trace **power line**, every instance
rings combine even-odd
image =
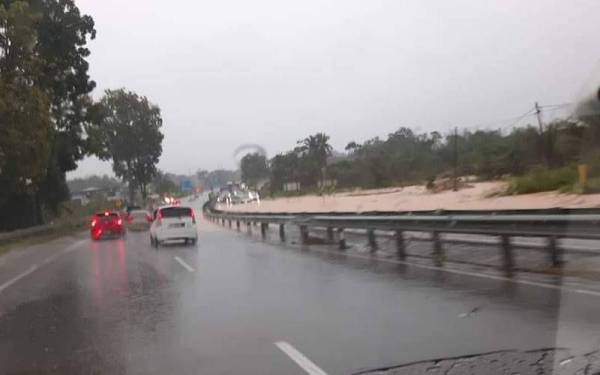
[[[491,126],[502,124],[503,124],[510,121],[512,122],[508,126],[512,126],[520,121],[524,118],[533,114],[534,109],[530,109],[525,113],[521,115],[490,122],[482,123],[475,124],[464,128],[473,128],[478,129],[483,128],[487,128]],[[506,126],[501,127],[503,128],[508,127]]]
[[[522,114],[521,115],[489,122],[484,122],[461,127],[464,130],[480,130],[484,129],[487,130],[491,127],[500,125],[499,131],[505,131],[516,126],[524,119],[528,117],[541,116],[542,112],[549,113],[563,110],[567,107],[576,105],[573,103],[564,102],[566,103],[542,105],[537,104]],[[573,116],[567,116],[567,119],[571,118]]]
[[[576,103],[568,102],[564,102],[566,103],[550,104],[543,105],[539,106],[542,108],[557,107],[573,106]]]
[[[529,116],[533,116],[535,113],[533,113],[537,110],[535,108],[531,108],[533,109],[530,109],[522,115],[517,117],[515,121],[508,125],[501,128],[501,130],[505,130],[508,128],[512,128],[520,122],[520,121]]]

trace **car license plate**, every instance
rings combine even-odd
[[[183,223],[179,223],[175,224],[170,224],[169,227],[172,228],[178,228],[183,227],[186,225]]]

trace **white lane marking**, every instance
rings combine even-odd
[[[290,344],[284,341],[279,341],[274,344],[282,351],[286,354],[295,362],[306,372],[310,375],[327,375],[324,371]]]
[[[6,289],[23,278],[37,270],[39,266],[35,264],[32,264],[29,269],[23,272],[11,279],[1,285],[0,286],[0,293],[1,293]]]
[[[173,258],[182,266],[188,271],[190,272],[194,272],[195,270],[182,259],[180,257],[176,256]]]
[[[466,276],[470,276],[508,282],[513,283],[550,289],[573,293],[600,297],[600,291],[596,291],[584,289],[573,288],[533,281],[523,280],[506,277],[495,275],[491,275],[474,272],[451,269],[441,267],[424,265],[405,261],[377,258],[372,257],[374,256],[364,256],[356,254],[338,253],[314,248],[310,250],[325,254],[342,256],[368,260],[372,261],[374,260],[378,261],[404,265],[425,269],[439,271]]]
[[[27,270],[19,274],[1,285],[0,286],[0,293],[23,278],[34,272],[40,268],[40,266],[36,264],[32,264]],[[62,251],[47,258],[41,262],[41,266],[46,265],[52,262],[61,256],[70,252],[77,249],[80,244],[87,240],[80,240],[66,247]]]

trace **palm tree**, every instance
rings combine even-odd
[[[308,136],[308,137],[302,140],[298,141],[297,151],[311,161],[314,166],[318,170],[313,170],[313,175],[321,176],[321,181],[323,181],[325,176],[325,170],[327,159],[331,154],[333,149],[329,142],[330,137],[323,133],[317,133],[317,134]]]

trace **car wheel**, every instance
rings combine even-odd
[[[193,238],[189,240],[189,243],[192,245],[190,246],[195,246],[197,242],[197,239]]]

